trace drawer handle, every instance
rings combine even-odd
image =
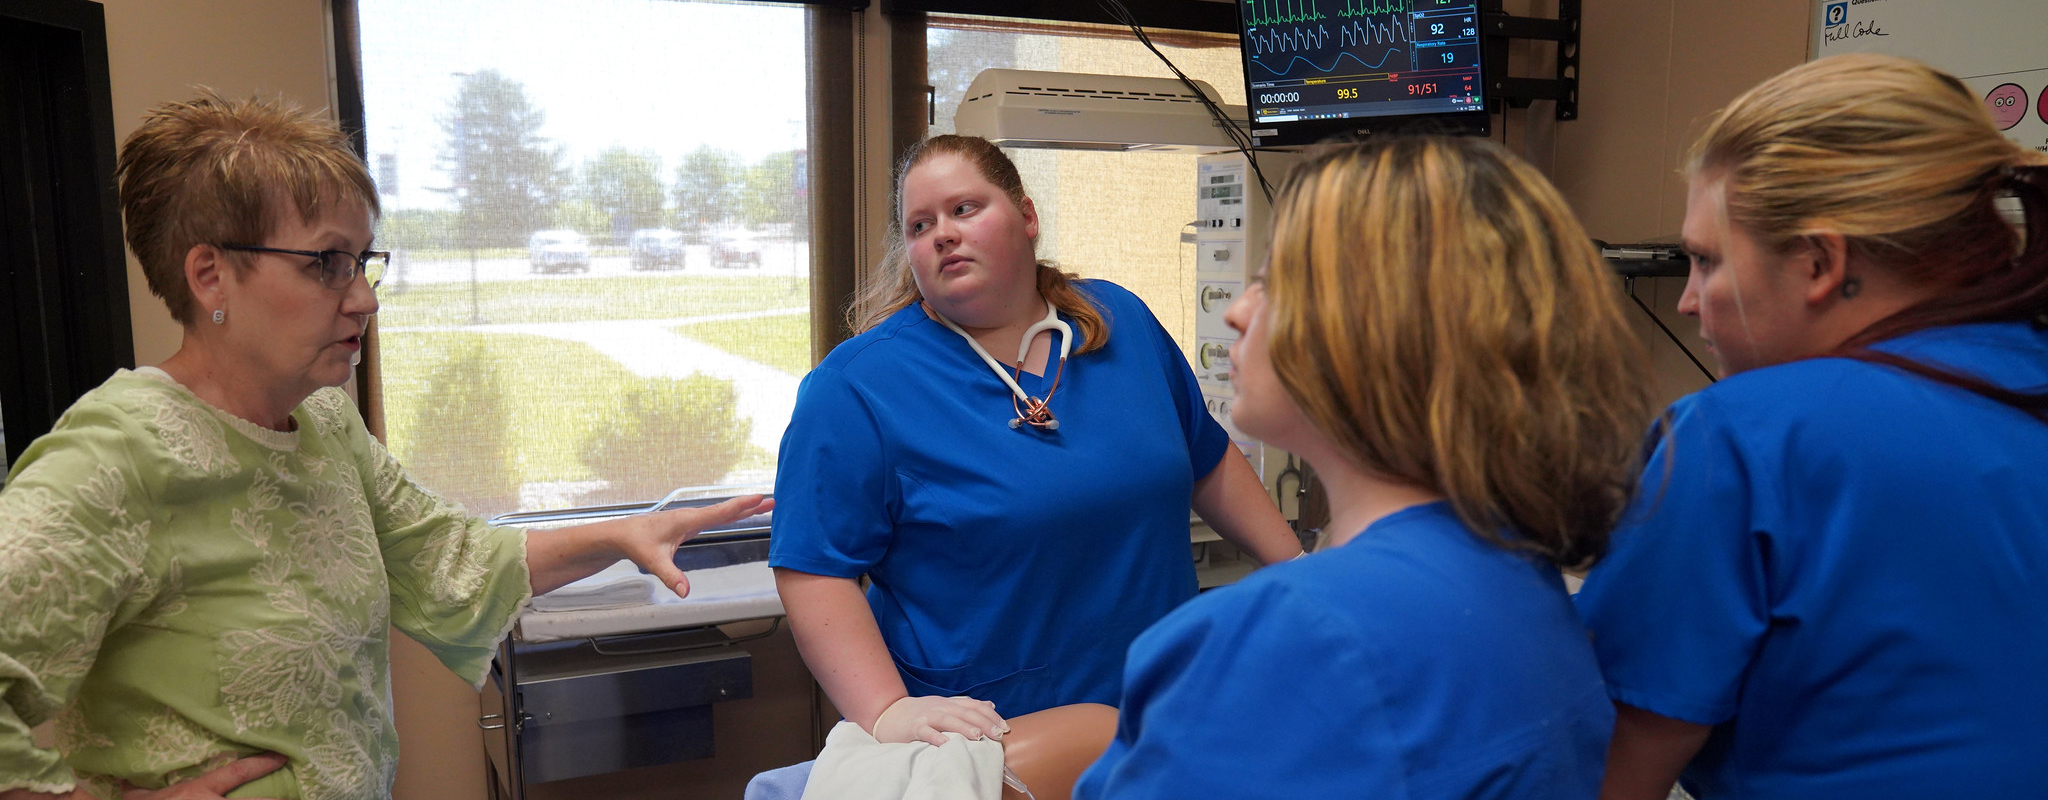
[[[477,721],[478,727],[483,730],[497,730],[505,728],[506,724],[502,721],[505,715],[499,714],[481,715]],[[489,720],[502,720],[495,724],[485,724]]]

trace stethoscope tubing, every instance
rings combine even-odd
[[[926,308],[932,316],[967,342],[973,350],[990,369],[1010,390],[1018,402],[1042,406],[1044,402],[1030,396],[975,338],[955,323],[927,304]],[[1072,326],[1058,318],[1058,308],[1048,301],[1046,318],[1028,328],[1020,341],[1017,362],[1019,369],[1028,355],[1033,340],[1040,332],[1055,331],[1061,336],[1058,369],[1062,371],[1069,355],[1073,337]],[[1016,427],[1018,422],[1013,420],[1012,427]],[[1021,412],[1017,420],[1024,419]]]

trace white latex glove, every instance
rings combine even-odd
[[[877,741],[884,743],[903,743],[921,741],[937,746],[946,743],[945,732],[957,732],[970,739],[992,738],[1000,740],[1009,730],[1008,724],[995,712],[993,703],[963,696],[955,697],[922,696],[903,698],[891,704],[876,719],[871,733]]]

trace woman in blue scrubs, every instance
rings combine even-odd
[[[1413,137],[1376,141],[1322,155],[1297,170],[1280,194],[1269,267],[1232,307],[1227,318],[1243,335],[1233,347],[1234,422],[1249,434],[1307,458],[1330,490],[1332,547],[1193,600],[1141,636],[1130,650],[1120,728],[1107,753],[1080,778],[1076,798],[1589,798],[1597,791],[1612,715],[1591,649],[1558,570],[1597,558],[1635,483],[1641,427],[1651,418],[1639,342],[1627,327],[1614,281],[1560,196],[1534,169],[1485,140]]]
[[[1006,717],[1077,702],[1116,705],[1124,650],[1137,634],[1197,591],[1188,541],[1190,506],[1224,537],[1266,563],[1298,556],[1301,549],[1250,468],[1206,410],[1181,350],[1133,294],[1108,282],[1076,280],[1035,258],[1038,219],[1012,162],[990,143],[972,137],[939,136],[909,150],[899,166],[893,251],[855,306],[855,337],[840,345],[805,378],[781,449],[770,561],[800,651],[839,712],[884,742],[944,741],[943,732],[999,736]],[[864,596],[855,580],[864,575],[873,583]]]
[[[1828,58],[1790,70],[1749,91],[1717,116],[1693,151],[1684,239],[1693,267],[1679,310],[1697,317],[1727,376],[1673,406],[1645,475],[1641,506],[1579,595],[1618,712],[1605,797],[1662,799],[1677,778],[1698,798],[2035,798],[2048,791],[2048,447],[2048,202],[2043,156],[2000,135],[1977,92],[1921,63],[1868,55]],[[1995,204],[2005,194],[2019,197],[2027,222],[2025,246]]]

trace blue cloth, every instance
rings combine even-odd
[[[757,773],[744,788],[743,800],[800,800],[816,764],[815,760]]]
[[[1342,547],[1262,570],[1235,586],[1213,590],[1169,615],[1132,645],[1118,734],[1103,757],[1081,776],[1073,796],[1078,800],[1149,798],[1592,798],[1597,793],[1613,718],[1589,643],[1556,569],[1478,539],[1444,503],[1433,503],[1389,514]]]
[[[2048,787],[2048,425],[1981,396],[1893,369],[1844,359],[1815,359],[1740,373],[1675,404],[1667,437],[1647,465],[1639,505],[1579,595],[1614,700],[1664,716],[1716,727],[1681,781],[1700,798],[1891,798],[2040,796]],[[2048,385],[2048,335],[2023,323],[1957,326],[1900,337],[1880,348],[2021,389]]]
[[[1103,349],[1069,359],[1050,408],[1061,423],[1054,432],[1007,425],[1014,416],[1008,389],[960,337],[913,305],[838,347],[803,380],[780,456],[769,565],[823,576],[871,576],[870,606],[911,695],[965,695],[993,702],[1005,717],[1083,701],[1117,705],[1124,650],[1137,634],[1197,591],[1189,545],[1189,511],[1193,482],[1213,471],[1229,446],[1227,436],[1207,412],[1182,352],[1134,295],[1105,281],[1078,283],[1106,314],[1114,330]],[[1024,374],[1021,385],[1042,397],[1054,375],[1050,364],[1042,377]]]

